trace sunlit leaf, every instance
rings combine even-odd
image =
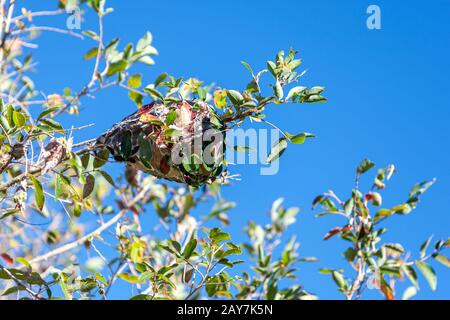
[[[42,185],[38,179],[33,176],[30,177],[30,178],[33,184],[35,192],[35,196],[36,206],[40,209],[38,210],[42,211],[45,202],[45,198]]]
[[[287,142],[286,138],[282,138],[278,140],[278,142],[273,145],[270,153],[267,158],[267,163],[270,163],[279,158],[284,152],[287,147]]]
[[[195,249],[197,245],[197,240],[195,239],[191,239],[186,245],[184,249],[183,254],[182,254],[185,259],[189,259],[192,255],[195,250]]]
[[[435,291],[437,287],[437,278],[436,274],[434,270],[430,265],[425,262],[420,261],[416,261],[416,265],[421,272],[424,276],[429,284],[432,290]]]

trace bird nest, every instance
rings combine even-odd
[[[212,182],[221,174],[224,162],[225,140],[225,125],[215,112],[212,106],[202,101],[178,101],[167,103],[154,102],[141,108],[135,113],[125,118],[99,137],[96,143],[97,148],[107,148],[117,161],[126,162],[134,168],[151,174],[157,177],[196,186]]]

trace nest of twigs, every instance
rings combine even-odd
[[[134,168],[151,174],[156,177],[197,186],[214,181],[221,173],[224,162],[225,140],[225,126],[223,122],[210,105],[201,101],[177,101],[167,103],[155,102],[142,107],[135,113],[125,118],[97,139],[96,144],[96,149],[107,148],[117,161],[126,162]]]

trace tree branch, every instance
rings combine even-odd
[[[107,222],[103,224],[99,227],[93,231],[82,237],[72,242],[68,243],[45,254],[37,257],[31,260],[29,264],[35,264],[42,261],[47,260],[52,257],[66,252],[79,246],[83,244],[91,238],[102,233],[104,231],[119,221],[128,211],[132,207],[136,204],[146,196],[150,186],[145,186],[127,205],[127,207],[121,210],[112,218]]]
[[[76,37],[80,39],[84,39],[83,35],[77,33],[69,30],[66,30],[58,28],[46,26],[33,26],[35,27],[30,27],[23,29],[11,32],[10,35],[14,36],[25,33],[35,32],[42,31],[48,31],[65,34]]]

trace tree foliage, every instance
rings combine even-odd
[[[300,264],[316,262],[317,258],[301,256],[296,237],[287,238],[286,230],[297,221],[298,208],[285,208],[281,199],[274,201],[266,225],[250,221],[245,230],[247,241],[239,244],[225,229],[232,222],[227,212],[236,206],[222,197],[221,188],[227,187],[229,176],[203,187],[169,183],[141,173],[128,166],[119,175],[114,175],[108,150],[92,150],[92,141],[78,141],[77,134],[83,127],[63,127],[61,115],[77,116],[82,100],[111,87],[121,87],[139,109],[148,98],[166,104],[181,101],[207,102],[214,106],[214,116],[230,130],[247,122],[261,122],[277,129],[281,136],[268,155],[267,162],[276,161],[290,144],[301,144],[315,135],[305,132],[290,134],[266,120],[266,107],[275,104],[295,104],[325,102],[324,87],[316,86],[309,88],[297,85],[304,73],[298,70],[302,63],[295,50],[281,51],[260,71],[254,72],[248,63],[241,62],[250,74],[248,85],[242,90],[230,89],[209,85],[195,78],[184,79],[164,73],[149,82],[143,74],[134,72],[137,64],[152,65],[158,52],[153,45],[152,34],[146,31],[136,43],[122,44],[118,38],[106,39],[102,23],[113,11],[104,0],[71,1],[59,0],[57,9],[45,11],[18,10],[19,1],[2,1],[0,41],[0,196],[0,288],[3,297],[13,299],[107,299],[118,281],[127,282],[133,289],[130,300],[221,298],[254,299],[316,299],[321,293],[312,294],[299,283],[297,270]],[[429,261],[436,261],[449,267],[449,259],[443,252],[450,245],[449,240],[437,241],[430,250],[431,239],[423,244],[418,257],[413,260],[400,243],[382,243],[385,230],[379,226],[392,216],[409,214],[417,205],[419,198],[435,181],[424,182],[415,186],[404,203],[383,208],[381,191],[396,169],[392,165],[378,171],[371,191],[362,194],[358,185],[359,178],[375,165],[366,159],[357,167],[355,187],[349,199],[342,201],[331,191],[316,198],[313,205],[326,208],[319,216],[334,214],[344,217],[344,224],[329,231],[324,240],[337,236],[350,244],[344,255],[355,274],[347,277],[341,269],[321,269],[322,273],[328,273],[347,299],[358,299],[371,280],[388,300],[396,297],[395,283],[407,276],[414,288],[404,293],[407,298],[418,288],[417,273],[422,273],[432,288],[436,289],[437,277]],[[84,57],[92,66],[85,84],[78,91],[70,88],[43,97],[31,74],[36,66],[33,58],[34,42],[40,32],[57,32],[92,42]],[[78,6],[97,15],[98,29],[79,32],[34,24],[42,16],[62,15]],[[164,123],[158,123],[168,136],[176,134],[170,126],[177,118],[169,114]],[[269,87],[263,89],[260,80],[264,75],[270,79]]]

